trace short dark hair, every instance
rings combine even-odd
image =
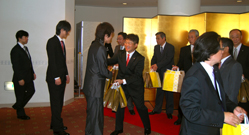
[[[195,43],[193,55],[195,59],[196,62],[201,62],[209,59],[211,55],[215,54],[219,51],[220,47],[219,41],[220,35],[219,35],[215,32],[207,32],[203,34],[196,40],[196,42]]]
[[[127,35],[127,34],[123,32],[119,32],[118,35],[120,35],[124,38],[122,39],[126,39]]]
[[[241,30],[237,29],[232,29],[229,33],[229,34],[234,31],[239,31],[242,37],[242,33]]]
[[[56,27],[56,35],[60,35],[61,29],[66,30],[64,31],[69,32],[71,30],[71,26],[69,22],[65,20],[63,20],[59,22]]]
[[[104,41],[104,37],[106,33],[108,36],[109,38],[114,31],[114,28],[113,27],[110,23],[106,22],[102,22],[104,23],[101,23],[97,26],[95,34],[95,37],[98,41],[100,39]]]
[[[21,39],[23,36],[28,37],[29,36],[28,32],[27,32],[23,30],[19,30],[16,34],[16,39],[18,43],[20,37]]]
[[[231,39],[227,38],[220,38],[221,42],[222,42],[222,46],[225,47],[229,47],[229,54],[232,55],[233,55],[233,41]]]
[[[166,41],[166,34],[163,32],[158,32],[154,35],[160,35],[160,36],[163,40],[164,36]]]
[[[139,39],[138,35],[134,34],[128,34],[126,38],[127,39],[131,40],[131,42],[132,40],[134,44],[138,44],[139,43]]]

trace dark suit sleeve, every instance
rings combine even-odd
[[[56,56],[55,52],[56,52],[55,50],[57,49],[56,46],[57,43],[53,40],[48,40],[47,45],[47,49],[48,61],[50,66],[50,70],[52,71],[51,73],[53,74],[51,74],[53,78],[60,77],[60,75],[58,71],[59,71],[56,63]]]
[[[105,44],[106,48],[108,49],[107,53],[107,57],[109,55],[111,57],[112,57],[114,53],[113,54],[113,50],[111,44]]]
[[[97,57],[96,61],[99,67],[100,75],[101,75],[107,78],[112,78],[112,72],[108,71],[107,66],[107,61],[106,54],[107,56],[106,51],[104,46],[100,46],[102,47],[99,47],[97,53],[96,57]]]
[[[224,113],[222,112],[213,111],[209,109],[202,108],[201,105],[202,102],[209,102],[207,101],[212,99],[202,99],[202,89],[201,91],[202,88],[200,83],[198,79],[194,77],[187,77],[189,78],[185,78],[184,82],[183,82],[180,101],[180,106],[184,115],[186,119],[192,123],[193,123],[205,126],[210,126],[216,123],[215,127],[220,127],[220,129],[223,125],[224,119]]]
[[[185,52],[183,48],[181,48],[180,53],[180,55],[179,60],[177,65],[181,71],[183,68],[184,60],[184,56],[187,56],[183,54],[185,53]]]
[[[11,52],[11,60],[14,72],[18,78],[18,82],[19,81],[25,78],[25,74],[23,73],[26,73],[22,71],[21,66],[22,64],[20,59],[21,59],[19,55],[19,53],[17,49],[15,47]]]
[[[111,58],[107,59],[107,64],[109,65],[113,65],[118,63],[118,58],[120,54],[116,53],[117,54],[113,54],[115,55]]]
[[[144,62],[145,58],[144,57],[140,57],[137,62],[134,70],[134,74],[132,74],[129,76],[124,78],[122,78],[126,80],[127,85],[131,84],[129,83],[134,83],[140,80],[141,77],[143,72],[144,66]]]
[[[229,73],[228,83],[226,84],[229,84],[229,89],[231,90],[225,90],[232,93],[227,93],[227,95],[233,95],[229,98],[233,98],[230,100],[235,101],[237,101],[237,96],[238,96],[241,83],[241,79],[243,70],[241,64],[237,62],[232,66],[231,71],[233,71]]]

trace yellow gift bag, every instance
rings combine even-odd
[[[222,133],[221,135],[249,135],[249,126],[248,117],[244,114],[243,113],[244,117],[244,120],[245,124],[240,124],[236,126],[238,127],[234,127],[228,124],[223,124]]]
[[[162,90],[174,92],[181,92],[181,90],[183,79],[185,75],[185,72],[183,71],[179,71],[167,70],[164,74],[163,85]]]
[[[152,71],[148,74],[150,74],[151,82],[152,82],[152,86],[155,88],[160,88],[161,86],[161,82],[158,72]]]

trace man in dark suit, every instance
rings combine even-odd
[[[190,44],[191,45],[186,46],[181,48],[180,52],[180,56],[177,66],[173,66],[172,69],[173,70],[177,70],[177,68],[181,70],[185,70],[184,71],[186,74],[189,69],[190,69],[194,62],[193,59],[193,54],[192,56],[193,52],[194,44],[198,37],[199,37],[199,33],[198,30],[193,29],[189,31],[188,36],[188,40]],[[182,112],[180,106],[178,109],[178,117],[177,121],[174,122],[174,125],[178,125],[181,124],[182,116]]]
[[[69,22],[68,22],[64,20],[58,23],[56,27],[56,35],[51,38],[47,41],[47,47],[46,45],[48,60],[48,64],[46,78],[50,96],[50,101],[52,117],[51,120],[51,125],[50,129],[53,129],[54,133],[54,135],[69,135],[69,133],[65,132],[67,128],[63,123],[63,119],[61,118],[61,114],[63,105],[64,95],[66,83],[69,83],[70,79],[68,73],[66,62],[66,52],[65,45],[62,39],[66,39],[69,34],[71,30],[71,26]]]
[[[84,92],[87,102],[87,114],[86,123],[85,134],[88,135],[102,135],[103,133],[104,116],[103,111],[103,99],[105,83],[106,78],[112,78],[112,72],[110,72],[107,68],[107,55],[106,50],[104,46],[105,43],[110,43],[113,36],[112,35],[114,31],[114,29],[112,25],[106,22],[100,23],[97,27],[95,34],[95,39],[92,43],[88,51],[88,53],[86,71],[84,82],[83,92]]]
[[[230,38],[233,42],[234,47],[233,48],[233,58],[238,61],[241,65],[243,70],[243,76],[247,79],[249,79],[249,47],[246,46],[241,43],[242,37],[242,32],[238,29],[234,29],[230,31],[229,36]],[[241,103],[240,101],[239,106],[240,106],[246,110],[248,113],[249,111],[249,100],[248,98],[246,103]]]
[[[150,121],[149,119],[148,110],[144,104],[144,83],[142,75],[144,67],[144,62],[145,58],[141,54],[136,51],[137,45],[138,47],[139,38],[137,35],[133,34],[128,34],[125,43],[125,51],[122,51],[110,59],[108,59],[108,64],[113,64],[118,63],[119,65],[119,72],[118,70],[117,80],[115,80],[115,82],[121,85],[125,93],[127,99],[132,98],[138,111],[140,117],[143,123],[145,129],[144,134],[147,135],[151,133]],[[119,106],[116,115],[116,122],[115,131],[110,134],[113,135],[117,135],[123,132],[123,126],[124,114],[125,108],[120,108],[120,104]]]
[[[221,62],[219,66],[220,68],[221,77],[223,82],[224,89],[226,93],[230,100],[234,102],[237,106],[238,104],[238,100],[237,98],[238,96],[241,83],[241,79],[243,70],[241,64],[235,60],[233,58],[231,55],[233,51],[233,43],[231,39],[225,38],[221,38],[220,40],[222,45],[224,49]]]
[[[31,118],[30,117],[26,115],[24,108],[33,95],[35,91],[33,79],[34,80],[36,79],[36,75],[34,72],[30,52],[29,54],[28,48],[24,45],[28,43],[28,36],[29,36],[28,32],[21,30],[19,30],[16,34],[17,43],[12,49],[10,54],[11,58],[12,67],[14,72],[12,82],[13,80],[14,86],[14,90],[16,98],[16,102],[12,107],[16,110],[17,116],[17,118],[25,120],[29,120]]]
[[[124,42],[125,44],[127,34],[123,32],[119,32],[118,35],[117,40],[118,44],[115,48],[114,53],[116,56],[120,51],[121,50],[125,50],[125,47]],[[131,96],[128,100],[127,98],[127,106],[131,115],[135,115],[134,107],[133,102]],[[118,66],[118,64],[115,65]]]
[[[163,81],[163,76],[167,69],[171,69],[174,64],[174,52],[175,54],[174,46],[167,42],[166,41],[166,37],[165,33],[161,32],[157,32],[159,33],[156,33],[156,39],[158,46],[157,44],[154,48],[154,54],[151,60],[151,69],[158,72],[160,77],[161,81]],[[174,103],[173,92],[170,92],[162,90],[162,88],[157,88],[157,92],[156,97],[155,107],[152,112],[148,113],[151,115],[161,113],[164,95],[166,96],[166,109],[167,117],[170,119],[172,119],[172,115],[174,108]]]
[[[245,110],[240,107],[236,106],[236,104],[229,100],[224,90],[222,80],[219,71],[218,67],[214,65],[220,62],[224,48],[219,44],[219,35],[214,32],[207,32],[202,35],[196,40],[193,55],[195,59],[196,63],[189,69],[184,79],[181,92],[180,106],[183,113],[183,117],[180,131],[180,135],[219,135],[224,122],[233,126],[237,125],[243,120],[243,116],[238,117],[237,115],[241,113],[246,113]]]
[[[123,32],[119,32],[118,35],[117,39],[118,45],[115,47],[114,54],[116,54],[120,51],[118,50],[125,50],[125,47],[124,42],[125,44],[127,34]]]

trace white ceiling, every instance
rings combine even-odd
[[[75,0],[75,5],[78,6],[90,6],[105,7],[157,7],[157,0]],[[242,0],[242,2],[237,2],[237,0],[201,0],[201,6],[249,6],[249,0]],[[123,5],[124,1],[125,2],[128,4],[125,6]]]

